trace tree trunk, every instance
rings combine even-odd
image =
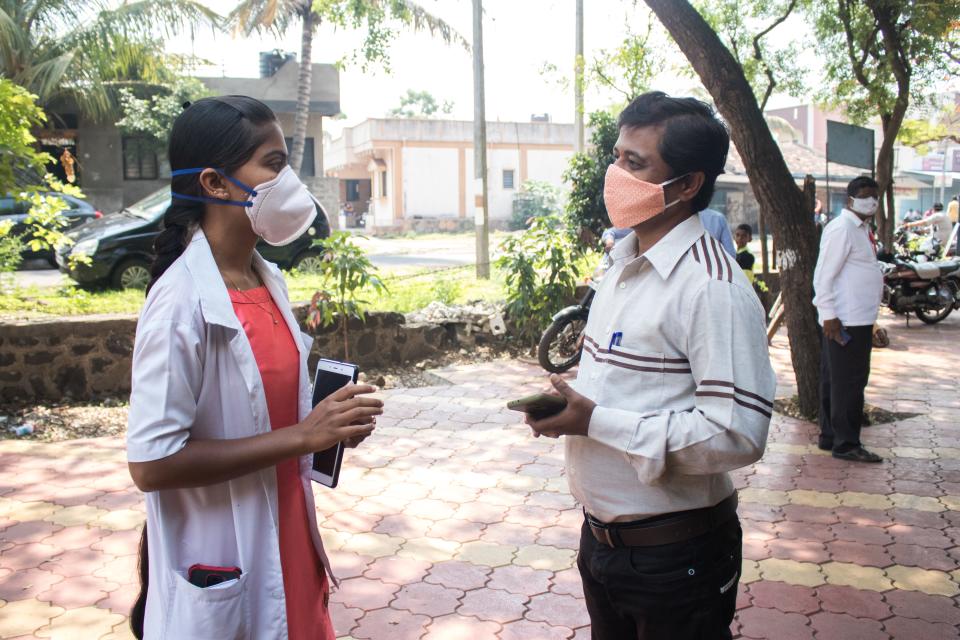
[[[768,243],[766,223],[762,210],[758,214],[758,232],[760,236],[761,256],[761,261],[762,273],[765,280],[769,278],[770,269],[768,255]]]
[[[316,23],[316,17],[312,10],[311,5],[307,2],[302,13],[302,32],[301,51],[298,78],[297,99],[291,148],[289,152],[289,163],[294,172],[299,175],[302,165],[309,114],[309,106],[312,87],[312,40]],[[323,141],[314,141],[317,145]]]
[[[812,278],[818,251],[811,206],[797,186],[771,133],[741,67],[699,13],[685,0],[645,0],[672,36],[713,98],[731,131],[731,136],[744,162],[751,186],[766,221],[771,224],[781,252],[780,277],[793,366],[797,382],[800,411],[812,417],[817,412],[820,350],[815,310],[812,304]]]
[[[883,140],[877,157],[876,178],[879,185],[880,202],[876,218],[878,227],[878,234],[885,247],[892,246],[893,233],[896,225],[895,210],[893,198],[894,144],[905,116],[906,106],[902,111],[895,105],[894,113],[881,115],[881,120],[883,131]]]

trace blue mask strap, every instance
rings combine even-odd
[[[254,204],[250,201],[240,201],[226,200],[203,196],[193,196],[172,192],[171,195],[179,199],[217,204],[224,204],[236,206],[249,207]],[[253,189],[241,182],[224,173],[222,170],[214,169],[217,173],[248,193],[253,197],[257,197],[257,192]],[[171,177],[185,175],[198,174],[205,170],[205,168],[193,168],[176,170],[171,172]]]

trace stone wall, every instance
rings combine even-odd
[[[85,400],[126,395],[130,390],[131,358],[137,320],[135,316],[107,317],[85,317],[0,323],[0,404],[26,403],[40,401]],[[414,363],[494,338],[481,335],[466,335],[457,324],[407,324],[403,315],[396,313],[370,313],[365,324],[353,318],[348,325],[350,360],[366,369]],[[344,359],[343,339],[336,326],[316,331],[310,362],[311,370],[320,357]],[[306,305],[297,305],[293,311],[302,325],[307,312]]]

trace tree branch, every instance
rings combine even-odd
[[[784,14],[765,29],[757,34],[753,39],[754,59],[763,67],[768,80],[768,85],[760,105],[761,112],[763,111],[773,91],[777,84],[776,79],[772,70],[765,62],[760,44],[761,39],[767,35],[774,29],[785,21],[796,7],[797,0],[791,0],[791,1]]]
[[[869,91],[872,86],[864,71],[864,67],[871,48],[869,43],[876,37],[877,29],[875,29],[871,35],[864,43],[862,50],[863,55],[858,58],[855,52],[854,47],[856,39],[853,33],[852,26],[852,20],[850,9],[849,0],[837,0],[838,16],[843,27],[846,38],[848,56],[850,60],[855,77],[860,84]]]

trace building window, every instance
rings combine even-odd
[[[387,173],[385,170],[380,172],[380,197],[387,198],[387,190],[388,182],[387,177]]]
[[[516,173],[511,169],[503,170],[502,179],[503,189],[514,189],[515,187],[514,174]]]
[[[124,137],[122,141],[123,159],[123,174],[125,180],[154,180],[158,178],[158,161],[155,147],[146,138],[130,137]]]
[[[300,173],[300,177],[313,177],[316,175],[315,171],[314,138],[308,136],[305,141]],[[292,136],[285,138],[288,151],[292,150]]]

